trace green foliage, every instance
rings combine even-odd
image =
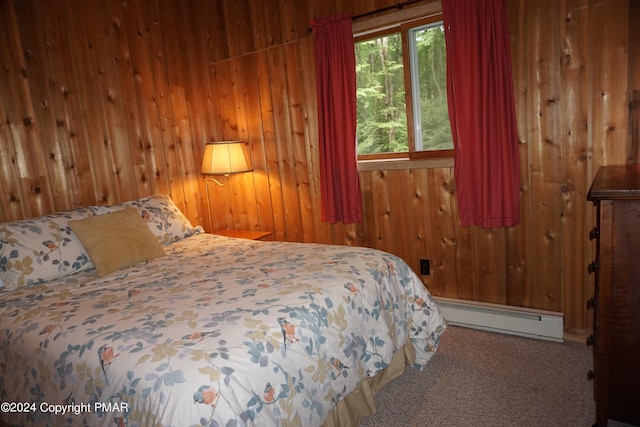
[[[408,152],[407,118],[402,43],[401,33],[394,33],[356,43],[357,101],[357,124],[358,154],[400,152]],[[423,149],[447,149],[452,147],[448,115],[446,92],[446,62],[444,33],[442,25],[417,29],[408,33],[415,38],[418,83],[414,91],[420,98],[421,121]]]
[[[402,42],[400,33],[356,43],[357,101],[357,126],[358,154],[381,153],[399,151],[407,151],[408,147],[402,50]]]

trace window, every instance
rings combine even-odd
[[[357,83],[357,142],[359,159],[413,158],[453,156],[453,146],[449,122],[446,89],[446,54],[443,21],[431,20],[400,24],[385,30],[357,37],[355,46]]]

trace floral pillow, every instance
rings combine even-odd
[[[4,287],[0,286],[0,290],[12,290],[21,287],[45,282],[94,267],[93,266],[83,246],[68,225],[68,221],[80,219],[95,215],[90,209],[85,208],[71,211],[52,214],[37,218],[10,222],[0,224],[0,283],[4,283]]]
[[[90,207],[96,215],[101,215],[120,210],[128,206],[136,208],[149,227],[151,231],[158,239],[162,245],[167,245],[193,235],[204,231],[200,226],[194,227],[168,196],[159,194],[111,206],[96,206]]]

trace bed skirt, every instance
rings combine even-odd
[[[415,352],[410,340],[402,349],[396,352],[392,359],[390,364],[380,373],[374,377],[363,380],[359,388],[355,390],[344,399],[339,401],[323,425],[323,427],[358,427],[363,418],[376,412],[375,395],[388,383],[399,376],[403,373],[406,365],[412,365],[415,360]]]

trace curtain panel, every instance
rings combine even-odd
[[[449,113],[454,145],[456,194],[460,219],[463,226],[478,226],[489,228],[516,226],[519,222],[519,203],[520,181],[519,153],[508,26],[504,0],[442,0],[447,59],[447,82]]]
[[[362,199],[357,164],[356,139],[356,84],[355,51],[351,17],[346,15],[321,18],[312,20],[312,28],[314,33],[318,112],[318,128],[321,188],[322,221],[333,224],[341,221],[345,224],[362,222]]]

